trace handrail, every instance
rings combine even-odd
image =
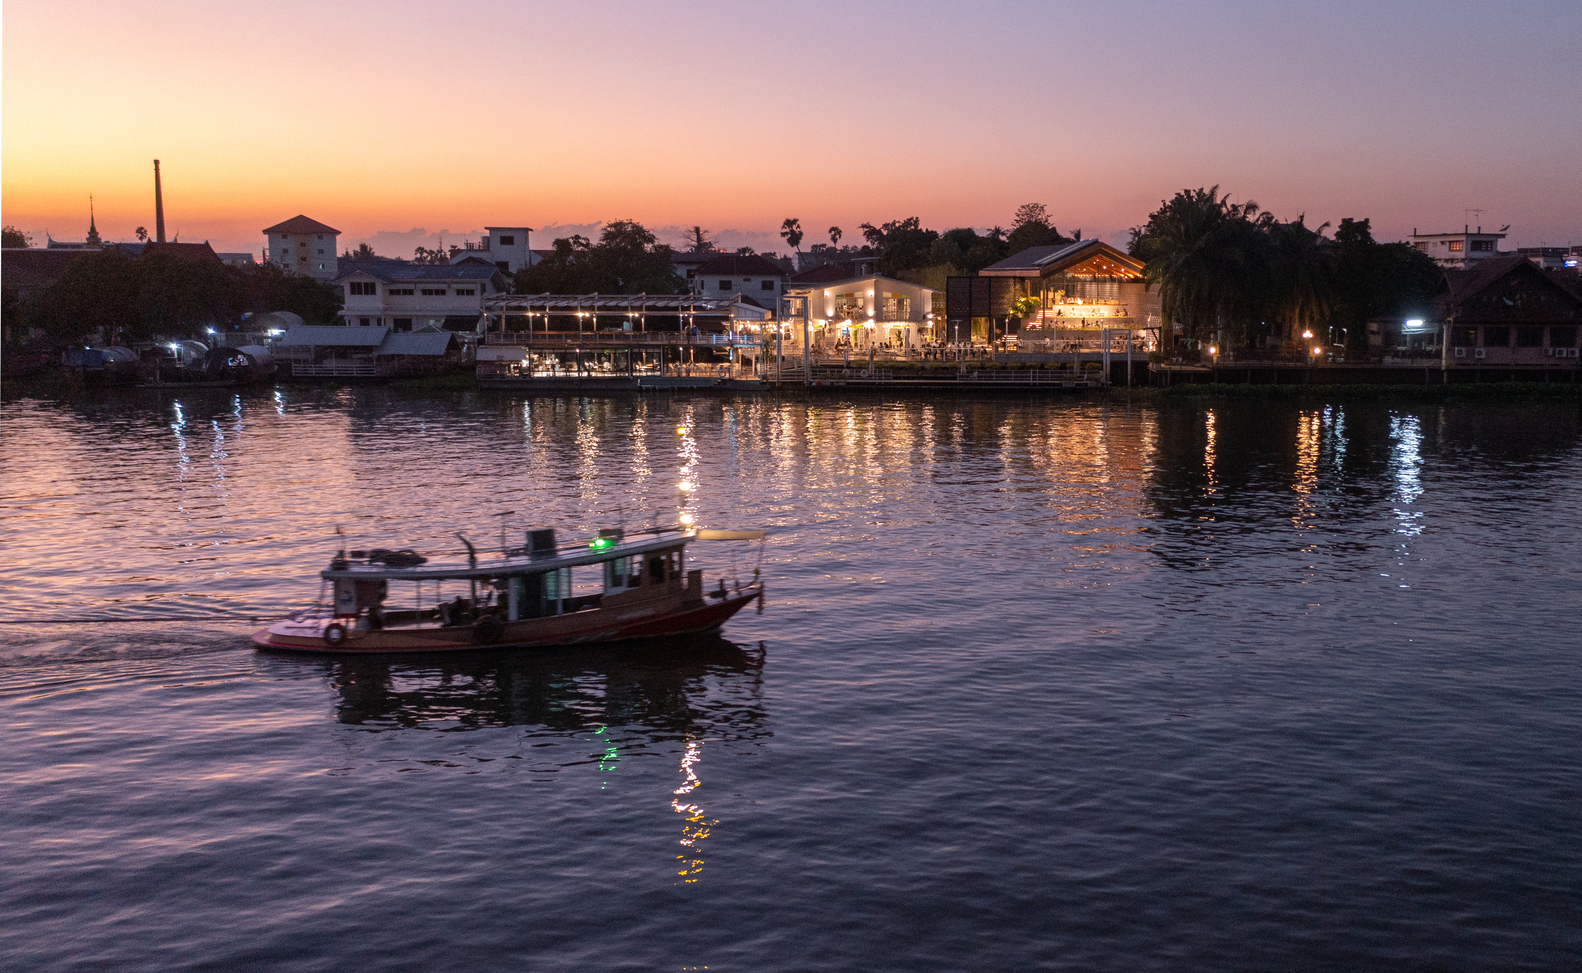
[[[692,346],[716,347],[733,346],[761,346],[765,340],[759,335],[740,333],[714,334],[689,334],[674,332],[627,332],[623,331],[591,332],[579,333],[555,332],[493,332],[483,335],[483,344],[562,347],[566,348],[608,346],[619,347],[635,345]]]

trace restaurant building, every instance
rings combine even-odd
[[[934,291],[928,287],[875,274],[851,277],[841,276],[838,271],[822,275],[823,267],[794,277],[787,286],[782,317],[786,338],[797,348],[806,340],[814,354],[833,354],[838,346],[864,351],[870,346],[904,354],[921,348],[924,341],[932,337]]]
[[[1095,238],[1070,244],[1030,248],[983,269],[977,277],[952,277],[947,280],[947,340],[990,342],[1013,338],[1019,350],[1056,352],[1099,349],[1110,343],[1129,341],[1139,352],[1159,349],[1161,320],[1159,294],[1146,286],[1142,262]]]

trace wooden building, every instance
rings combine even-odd
[[[1564,288],[1522,255],[1514,254],[1480,261],[1466,269],[1446,269],[1446,287],[1435,300],[1433,322],[1444,337],[1443,361],[1450,368],[1576,369],[1579,363],[1578,341],[1582,318],[1582,299]]]

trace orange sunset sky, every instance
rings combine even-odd
[[[1582,4],[1574,2],[1160,2],[796,3],[272,2],[6,0],[3,9],[3,219],[36,237],[81,240],[93,194],[100,233],[120,241],[153,224],[151,159],[162,159],[167,231],[229,251],[261,250],[261,228],[301,212],[342,229],[342,247],[366,241],[395,256],[422,242],[458,241],[488,224],[535,226],[534,246],[609,219],[636,218],[676,243],[682,227],[701,223],[727,244],[785,250],[775,231],[784,217],[799,217],[813,244],[832,223],[857,240],[856,225],[917,215],[930,227],[1007,225],[1019,202],[1045,202],[1059,227],[1118,241],[1174,190],[1216,184],[1285,218],[1371,217],[1379,239],[1476,223],[1513,226],[1504,246],[1582,243]]]

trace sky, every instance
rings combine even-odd
[[[161,159],[167,232],[226,251],[261,250],[264,227],[302,213],[342,230],[342,248],[366,241],[387,255],[476,237],[484,225],[533,226],[533,246],[616,219],[636,219],[676,244],[687,226],[703,225],[723,244],[787,251],[776,230],[785,217],[799,218],[811,246],[838,224],[853,243],[859,225],[917,216],[931,228],[1008,226],[1019,203],[1043,202],[1059,227],[1118,242],[1174,191],[1208,185],[1310,225],[1367,216],[1380,240],[1474,224],[1512,227],[1503,247],[1582,243],[1582,1],[1338,0],[1316,3],[1186,0],[899,2],[801,0],[793,3],[483,0],[241,3],[224,0],[4,0],[0,105],[0,219],[35,236],[81,240],[92,194],[100,234],[120,241],[153,224],[152,159]]]

